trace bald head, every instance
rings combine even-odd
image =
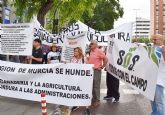
[[[154,34],[156,35],[152,35],[151,38],[152,42],[156,45],[162,45],[163,43],[163,35],[159,34]]]
[[[90,44],[90,47],[92,50],[97,48],[98,44],[99,43],[95,40],[92,40]]]

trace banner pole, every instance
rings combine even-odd
[[[47,115],[46,102],[46,94],[45,93],[41,93],[41,103],[42,115]]]

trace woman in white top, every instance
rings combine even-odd
[[[51,50],[48,54],[47,57],[48,61],[48,65],[49,64],[59,63],[60,61],[60,52],[57,52],[57,47],[54,43],[53,45],[52,43]],[[61,109],[60,111],[59,105],[55,105],[55,110],[53,114],[56,115],[61,115]]]
[[[70,63],[74,63],[83,64],[85,63],[83,52],[81,48],[80,47],[76,47],[75,49],[74,47],[74,55],[70,61]],[[61,114],[64,115],[69,115],[71,114],[69,113],[74,111],[78,109],[79,107],[76,106],[72,107],[71,111],[70,111],[70,107],[66,106],[60,106]],[[89,111],[88,106],[85,111],[85,115],[91,115],[90,113],[90,109]]]
[[[82,49],[80,47],[76,47],[74,50],[74,55],[72,59],[71,58],[71,63],[73,63],[84,64],[85,62],[85,61]],[[89,111],[88,107],[86,107],[85,114],[86,115],[91,115],[90,110]],[[74,111],[78,109],[80,107],[74,106],[71,111]]]
[[[49,52],[47,57],[48,61],[48,64],[59,63],[60,61],[60,52],[57,52],[57,47],[54,43],[51,47],[51,51]]]

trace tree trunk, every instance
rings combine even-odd
[[[38,13],[37,18],[41,25],[44,27],[45,20],[45,16],[50,9],[52,8],[53,4],[53,0],[47,0],[47,2],[42,5]]]

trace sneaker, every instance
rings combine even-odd
[[[85,113],[85,115],[91,115],[91,113],[89,109],[90,108],[86,108]]]
[[[113,99],[113,97],[107,96],[106,96],[102,99],[105,100],[109,100]]]
[[[114,103],[118,103],[119,101],[119,99],[116,99],[112,102]]]
[[[75,111],[80,108],[78,106],[74,106],[71,110],[71,111]]]

